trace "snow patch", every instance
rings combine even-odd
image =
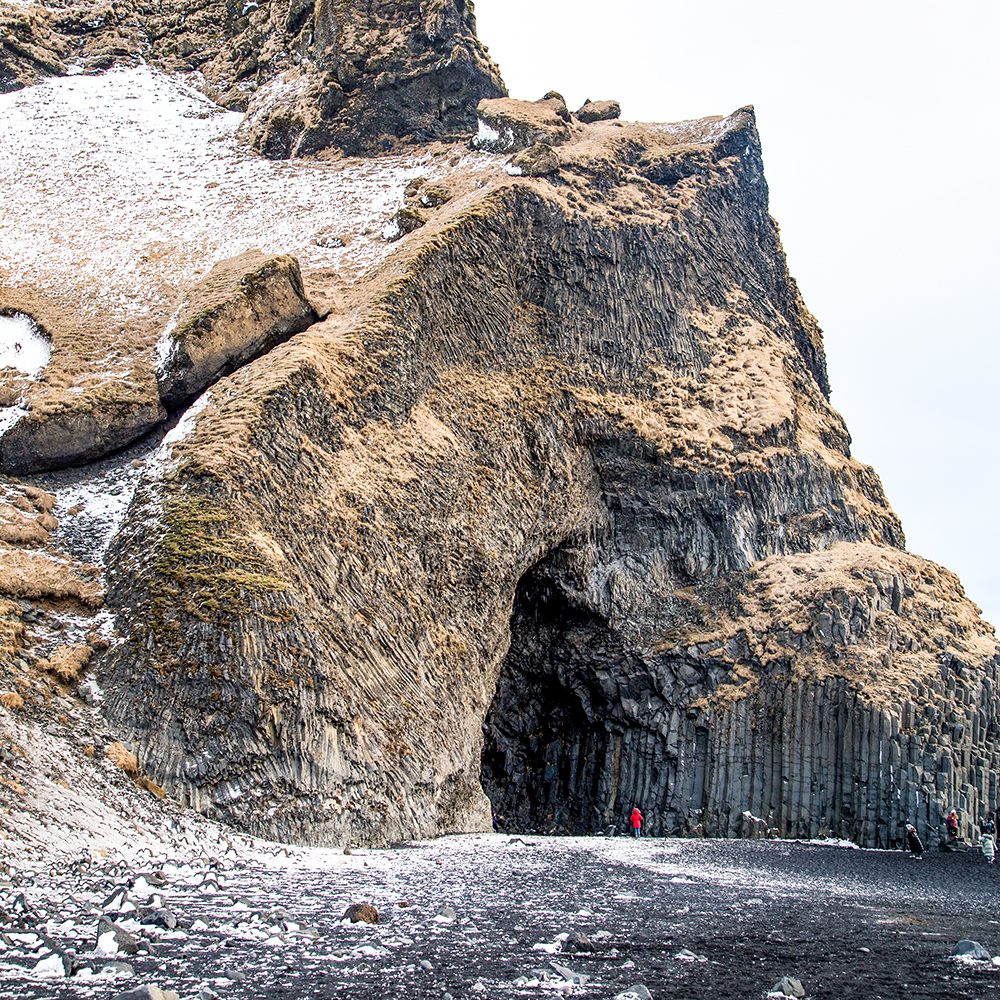
[[[95,675],[91,673],[87,675],[79,687],[79,691],[80,695],[89,705],[96,706],[100,705],[104,700],[104,693]]]
[[[846,839],[834,838],[815,838],[808,840],[802,840],[797,842],[811,845],[854,850],[861,850],[860,846]]]
[[[107,956],[114,956],[118,954],[119,948],[115,931],[107,931],[98,938],[95,951],[99,954]]]
[[[72,526],[85,535],[88,545],[84,554],[92,561],[101,559],[123,524],[141,473],[141,467],[130,465],[107,474],[83,479],[79,482],[54,489],[57,498],[55,513],[61,524],[60,535],[65,534]]]
[[[180,313],[180,309],[178,309],[164,328],[157,341],[155,348],[155,359],[154,370],[158,377],[163,375],[178,348],[178,343],[173,334],[177,326]]]
[[[215,263],[252,249],[296,255],[303,268],[335,268],[350,281],[391,252],[379,235],[377,222],[402,205],[405,186],[418,176],[444,180],[451,170],[496,169],[494,159],[471,153],[454,165],[426,153],[330,160],[273,161],[243,147],[236,134],[243,115],[222,110],[187,83],[146,66],[116,68],[103,74],[53,78],[0,97],[0,186],[6,194],[0,209],[0,265],[8,285],[34,287],[84,313],[108,311],[125,318],[173,311],[178,289],[189,287]],[[347,246],[316,245],[315,232],[331,228],[352,236]]]
[[[503,152],[510,151],[515,144],[515,137],[512,128],[506,128],[501,131],[492,127],[481,118],[478,118],[478,133],[472,141],[472,147],[492,152]]]
[[[21,405],[14,405],[12,406],[0,407],[0,437],[4,436],[8,432],[22,419],[27,416],[28,410]]]
[[[211,390],[207,390],[192,403],[175,426],[166,434],[157,451],[150,459],[148,465],[152,475],[162,475],[172,461],[174,447],[188,437],[194,430],[198,415],[208,404],[211,398]]]
[[[44,979],[65,978],[65,969],[62,958],[58,955],[53,953],[39,961],[34,968],[34,973],[36,977]]]
[[[0,316],[0,368],[12,368],[26,375],[33,376],[38,374],[48,365],[51,355],[51,346],[47,338],[42,335],[36,323],[28,316],[22,313]]]

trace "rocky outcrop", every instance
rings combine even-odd
[[[300,54],[295,63],[261,84],[248,104],[245,133],[250,144],[272,158],[299,155],[334,146],[351,153],[382,151],[401,138],[422,143],[473,131],[477,100],[504,93],[499,73],[476,37],[472,5],[456,0],[434,0],[418,5],[383,1],[366,5],[335,1],[296,10],[275,26],[273,20],[267,37],[273,37],[275,27],[293,30],[292,50]]]
[[[752,112],[659,128],[597,122],[559,147],[560,171],[545,178],[512,177],[439,207],[328,319],[220,382],[165,466],[151,468],[113,553],[109,597],[125,638],[102,662],[109,715],[135,738],[145,768],[185,802],[253,832],[320,843],[385,841],[488,826],[490,802],[517,828],[587,831],[621,820],[638,801],[655,832],[839,834],[872,844],[892,841],[901,818],[917,819],[925,835],[946,803],[976,812],[993,804],[997,745],[992,703],[996,642],[951,575],[903,551],[903,534],[873,471],[852,458],[845,424],[829,404],[821,335],[788,276],[768,202]]]
[[[652,833],[838,835],[876,846],[897,843],[904,818],[930,842],[945,806],[972,818],[998,804],[997,641],[950,573],[905,552],[903,533],[874,472],[851,456],[848,429],[830,405],[822,337],[788,273],[769,206],[753,112],[653,127],[618,122],[613,102],[587,103],[575,119],[555,92],[534,103],[504,100],[498,74],[474,36],[471,6],[457,2],[344,4],[78,4],[58,1],[15,10],[0,50],[0,82],[8,89],[46,73],[96,69],[141,58],[196,78],[220,105],[247,111],[243,136],[271,158],[338,148],[365,153],[472,131],[478,102],[480,135],[472,146],[433,147],[425,179],[397,161],[357,188],[344,160],[258,166],[318,169],[330,197],[364,201],[364,212],[312,221],[298,246],[342,249],[305,274],[330,315],[316,323],[291,257],[257,254],[227,262],[191,291],[191,282],[227,250],[188,229],[190,249],[154,242],[127,249],[104,274],[109,294],[78,309],[85,292],[40,264],[0,291],[0,310],[31,315],[50,338],[50,365],[4,378],[0,405],[17,411],[0,439],[0,464],[18,472],[86,461],[128,442],[200,393],[162,442],[48,486],[4,485],[0,510],[0,703],[6,713],[43,713],[88,670],[87,698],[103,698],[117,761],[145,786],[254,833],[314,843],[373,843],[488,827],[492,808],[514,829],[586,832],[618,823],[638,803]],[[154,343],[173,307],[184,298],[155,377]],[[266,204],[299,212],[318,192],[311,185]],[[155,303],[119,286],[122,259]],[[191,165],[172,177],[172,197],[190,196]],[[235,222],[257,191],[210,217]],[[239,172],[250,160],[233,145],[237,157],[207,164]],[[223,122],[205,142],[230,142]],[[213,115],[200,99],[184,116]]]
[[[52,408],[38,407],[27,413],[0,436],[0,470],[10,474],[24,474],[83,464],[124,447],[153,430],[166,418],[166,412],[156,396],[142,391],[118,391],[109,399],[103,399],[96,391],[80,404],[75,400]]]
[[[575,118],[584,123],[589,124],[600,121],[613,120],[621,118],[621,107],[617,101],[593,101],[588,99],[574,114]]]
[[[0,6],[0,93],[8,92],[29,84],[43,76],[57,74],[65,71],[66,44],[53,29],[45,12],[33,5],[9,4]]]
[[[479,132],[473,142],[473,147],[496,152],[511,152],[527,149],[535,145],[558,145],[568,141],[571,135],[570,118],[565,102],[560,95],[547,96],[539,101],[531,102],[506,98],[481,101],[478,106]]]
[[[512,158],[508,167],[509,173],[514,176],[545,177],[557,172],[561,162],[558,154],[551,146],[541,142],[537,142],[528,148],[520,151]]]
[[[63,378],[34,379],[15,373],[0,384],[0,389],[10,388],[13,419],[0,433],[0,470],[10,474],[29,474],[86,464],[127,447],[163,424],[171,414],[221,377],[316,322],[319,317],[305,295],[298,261],[289,255],[269,256],[257,250],[217,264],[186,293],[157,345],[155,359],[146,357],[125,379],[85,380],[85,388],[62,384]],[[56,359],[64,369],[72,368],[66,357],[74,345],[87,346],[84,335],[70,323],[63,325],[63,313],[52,312],[51,329],[55,331]],[[123,355],[128,342],[124,336],[118,352]]]
[[[559,558],[536,569],[521,585],[512,621],[512,643],[486,725],[483,782],[504,822],[516,828],[577,831],[614,825],[634,802],[642,803],[650,833],[722,836],[846,836],[863,843],[888,847],[898,841],[900,820],[914,822],[935,845],[943,803],[952,803],[968,817],[978,817],[997,795],[990,774],[997,761],[990,734],[997,734],[995,637],[969,604],[952,574],[896,549],[840,541],[822,551],[770,557],[729,582],[710,607],[690,594],[683,639],[640,654],[621,641],[599,609],[566,592]]]
[[[179,310],[175,322],[161,338],[161,362],[156,373],[160,395],[167,410],[175,410],[183,403],[193,398],[219,378],[316,322],[319,317],[305,297],[299,264],[290,256],[270,257],[258,251],[250,251],[240,256],[218,264],[191,290]]]
[[[196,72],[195,81],[222,106],[247,113],[243,133],[250,145],[272,159],[299,156],[334,147],[350,153],[380,153],[400,141],[424,143],[474,132],[476,102],[505,93],[500,74],[476,36],[473,5],[462,0],[433,0],[402,4],[389,0],[360,5],[342,0],[270,0],[239,6],[219,0],[205,0],[195,5],[147,0],[111,5],[96,0],[60,1],[11,9],[0,0],[0,26],[8,27],[0,42],[0,89],[17,87],[73,66],[86,72],[143,60],[173,72]]]

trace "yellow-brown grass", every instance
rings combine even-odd
[[[120,741],[116,741],[108,746],[105,751],[105,757],[117,766],[130,777],[137,778],[140,772],[137,756]]]
[[[146,775],[139,775],[134,779],[137,786],[149,792],[160,799],[166,798],[166,791],[163,787],[159,785]]]
[[[52,674],[65,684],[71,684],[77,680],[91,658],[93,651],[89,645],[60,646],[49,658],[39,662],[39,667],[44,671]]]
[[[44,552],[24,551],[0,543],[0,594],[19,599],[51,599],[55,600],[74,599],[90,607],[98,607],[103,599],[102,589],[95,580],[87,579],[81,574],[79,566],[56,558]]]
[[[10,691],[0,693],[0,705],[9,710],[14,711],[21,711],[25,706],[25,701],[22,695],[16,692]]]

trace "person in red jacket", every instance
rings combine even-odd
[[[641,835],[643,820],[643,816],[636,805],[631,812],[630,820],[635,838],[639,838]]]

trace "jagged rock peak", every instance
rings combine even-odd
[[[396,137],[429,142],[473,129],[477,100],[504,93],[501,75],[476,37],[472,4],[459,0],[423,0],[419,3],[388,0],[362,5],[339,0],[302,4],[294,18],[298,30],[289,31],[302,59],[262,86],[250,101],[245,132],[251,144],[270,157],[286,157],[334,146],[353,152],[372,152],[389,146]]]
[[[199,84],[218,104],[248,113],[244,136],[252,146],[271,158],[286,158],[336,148],[352,153],[382,152],[399,141],[427,142],[473,131],[477,101],[506,93],[499,71],[476,36],[474,6],[466,0],[387,0],[359,4],[338,0],[272,0],[236,5],[219,0],[204,0],[196,5],[144,0],[126,4],[55,1],[24,4],[0,0],[0,92],[13,90],[51,74],[97,71],[142,59],[173,72],[197,71]]]

